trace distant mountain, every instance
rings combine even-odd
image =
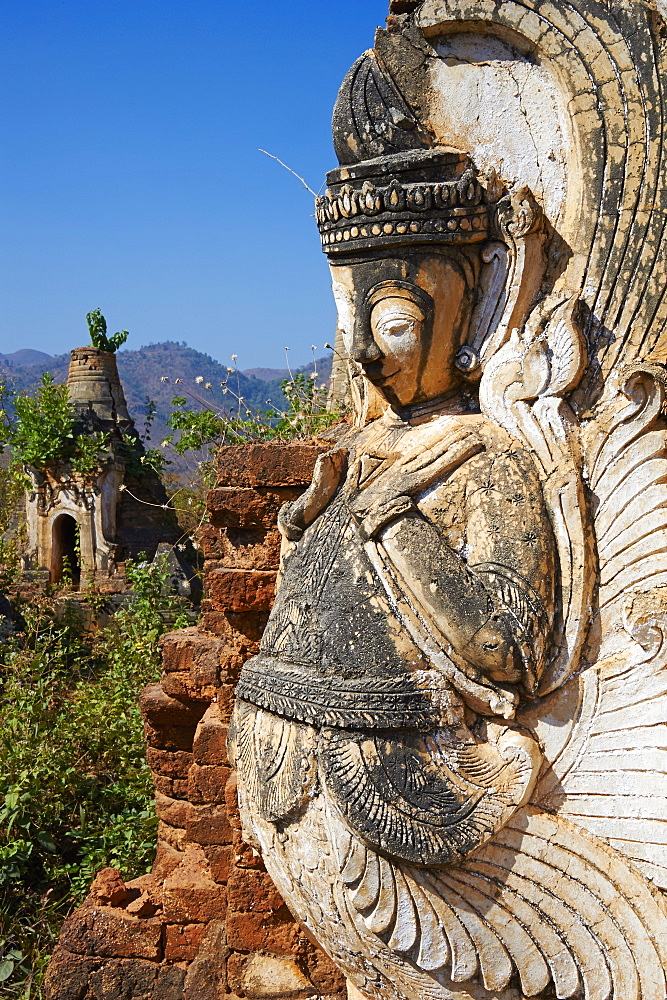
[[[289,373],[288,369],[258,368],[254,368],[252,369],[244,370],[243,374],[249,377],[254,377],[263,381],[268,381],[283,380],[289,378]]]
[[[150,436],[150,445],[157,446],[170,432],[166,420],[174,408],[172,402],[173,396],[186,396],[195,410],[199,405],[191,394],[215,407],[225,407],[228,412],[244,412],[246,407],[254,411],[275,407],[281,409],[287,405],[279,385],[288,373],[278,369],[258,369],[262,372],[277,373],[273,379],[260,378],[252,372],[231,371],[210,356],[175,342],[163,342],[132,350],[121,350],[117,355],[119,372],[130,412],[140,434],[144,431],[147,398],[155,401],[157,408]],[[42,373],[47,371],[52,373],[57,383],[66,382],[70,357],[69,352],[52,358],[39,352],[25,349],[13,355],[0,355],[0,371],[7,373],[18,391],[31,391],[37,384]],[[322,358],[316,362],[318,373],[326,383],[331,373],[331,358]],[[18,364],[14,359],[18,354],[39,355],[45,360]],[[314,367],[312,363],[296,371],[312,372]],[[223,395],[221,382],[226,382],[229,391]],[[181,468],[182,463],[172,454],[175,465]],[[241,397],[244,401],[240,405],[236,397]]]
[[[25,367],[40,364],[46,364],[54,357],[44,352],[24,348],[10,354],[0,354],[0,367]]]

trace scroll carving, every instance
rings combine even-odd
[[[243,822],[285,900],[362,995],[372,1000],[567,1000],[663,1000],[667,993],[666,727],[667,723],[667,426],[665,422],[667,294],[661,250],[667,195],[662,135],[667,30],[656,12],[633,0],[613,9],[593,4],[429,0],[403,6],[347,75],[333,114],[338,162],[315,209],[339,313],[338,351],[348,359],[350,377],[382,401],[378,414],[361,405],[331,451],[320,458],[310,490],[280,513],[284,547],[281,583],[259,653],[242,670],[230,740],[237,764]]]

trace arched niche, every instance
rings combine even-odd
[[[72,586],[77,590],[80,584],[81,572],[79,532],[79,526],[77,520],[71,515],[64,512],[55,517],[52,523],[51,538],[50,583],[59,583],[65,578],[71,578]]]

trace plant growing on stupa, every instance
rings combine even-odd
[[[129,331],[124,329],[110,336],[107,333],[107,324],[105,318],[98,307],[86,315],[90,338],[92,346],[99,350],[107,352],[114,353],[125,343],[129,335]]]

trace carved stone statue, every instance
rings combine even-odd
[[[339,314],[339,349],[349,360],[356,421],[318,462],[310,489],[280,514],[284,545],[281,583],[259,653],[242,670],[231,734],[245,829],[290,908],[349,978],[351,993],[379,1000],[565,998],[663,1000],[667,994],[667,743],[667,657],[667,472],[664,404],[667,303],[663,241],[667,200],[662,131],[667,28],[656,11],[635,1],[614,6],[428,0],[405,5],[346,76],[333,114],[338,163],[316,208]]]

